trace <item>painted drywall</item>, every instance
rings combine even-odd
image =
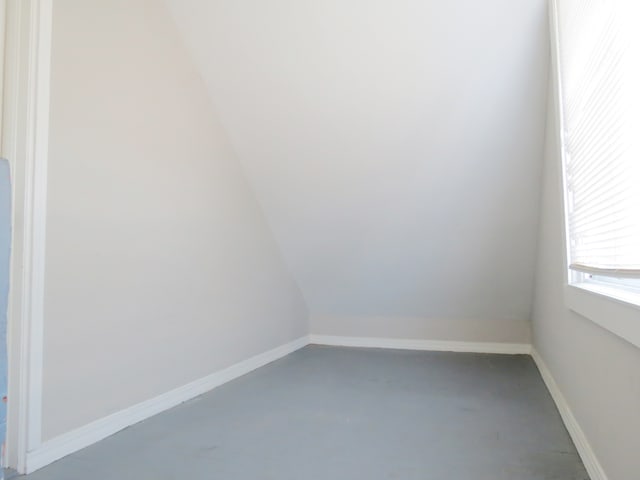
[[[53,14],[50,153],[46,251],[43,434],[46,440],[307,334],[307,315],[304,301],[286,267],[209,100],[206,90],[185,49],[164,4],[159,0],[55,0]]]
[[[527,341],[533,285],[548,54],[545,0],[468,0],[324,0],[167,0],[287,261],[310,307],[313,333],[441,339]]]
[[[640,349],[568,309],[563,300],[564,267],[563,212],[561,188],[561,165],[558,153],[558,128],[553,105],[554,88],[551,83],[550,88],[545,154],[535,300],[533,311],[533,344],[545,361],[610,480],[636,480],[640,471],[640,435],[640,410]]]
[[[4,444],[6,430],[7,412],[6,403],[2,400],[7,394],[7,315],[10,269],[11,222],[11,186],[9,165],[7,160],[0,158],[0,444]],[[3,474],[0,470],[0,479]]]
[[[432,340],[499,343],[528,343],[530,336],[530,322],[526,319],[501,319],[481,320],[477,318],[445,318],[366,316],[318,316],[312,315],[309,320],[310,330],[313,334],[346,337],[368,337],[385,339]]]

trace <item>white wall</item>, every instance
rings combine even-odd
[[[527,341],[534,271],[540,159],[542,154],[548,52],[545,0],[451,0],[323,0],[166,0],[196,61],[288,263],[309,305],[313,333],[462,340]]]
[[[608,476],[609,480],[636,480],[640,473],[640,374],[640,349],[603,329],[591,321],[566,309],[563,298],[563,290],[565,259],[563,255],[563,212],[561,190],[561,166],[558,154],[558,128],[550,95],[549,102],[539,242],[535,303],[533,311],[533,343],[549,368]]]
[[[43,436],[45,440],[307,334],[307,315],[304,302],[280,257],[270,232],[216,116],[199,76],[183,48],[173,22],[160,0],[55,0],[54,5],[52,69],[52,90],[45,311]]]

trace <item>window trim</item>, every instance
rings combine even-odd
[[[612,296],[603,288],[585,283],[565,284],[564,298],[566,306],[571,310],[590,320],[636,346],[640,348],[640,306],[625,300]]]
[[[560,181],[558,186],[561,190],[563,227],[562,231],[564,272],[563,284],[564,288],[564,303],[567,308],[584,317],[634,345],[640,348],[640,304],[626,298],[622,290],[616,295],[617,288],[602,286],[584,282],[576,282],[569,265],[568,222],[568,210],[566,176],[566,168],[564,128],[564,119],[561,100],[562,96],[562,87],[559,68],[560,56],[558,21],[558,9],[557,0],[549,0],[549,12],[551,51],[551,70],[552,90],[557,140],[557,156],[560,160]]]

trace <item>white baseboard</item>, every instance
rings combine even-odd
[[[352,337],[311,334],[309,343],[320,345],[356,347],[434,351],[481,353],[506,354],[531,354],[531,344],[513,343],[473,342],[454,341],[422,340],[364,337]]]
[[[607,476],[590,445],[586,436],[572,412],[565,398],[561,392],[550,371],[544,361],[535,348],[533,348],[531,354],[550,393],[557,407],[565,425],[586,468],[591,480],[608,480]]]
[[[47,441],[37,448],[27,454],[26,473],[30,473],[68,455],[93,444],[130,426],[194,398],[215,388],[289,354],[309,344],[308,335],[296,340],[253,357],[161,395],[133,406]]]
[[[567,429],[592,480],[609,480],[605,473],[575,417],[547,367],[537,351],[528,344],[397,339],[365,337],[348,337],[324,335],[309,335],[250,358],[218,372],[126,409],[45,442],[27,455],[26,473],[30,473],[66,456],[93,444],[128,427],[205,393],[223,384],[248,373],[310,344],[337,346],[434,351],[510,354],[531,354],[550,393],[555,402]]]

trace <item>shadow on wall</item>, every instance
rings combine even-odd
[[[0,159],[0,399],[0,440],[4,446],[4,442],[6,430],[6,406],[7,384],[7,341],[6,337],[7,317],[7,307],[9,283],[9,262],[11,231],[11,191],[9,167],[8,162],[4,159]],[[0,479],[3,474],[0,470]]]

